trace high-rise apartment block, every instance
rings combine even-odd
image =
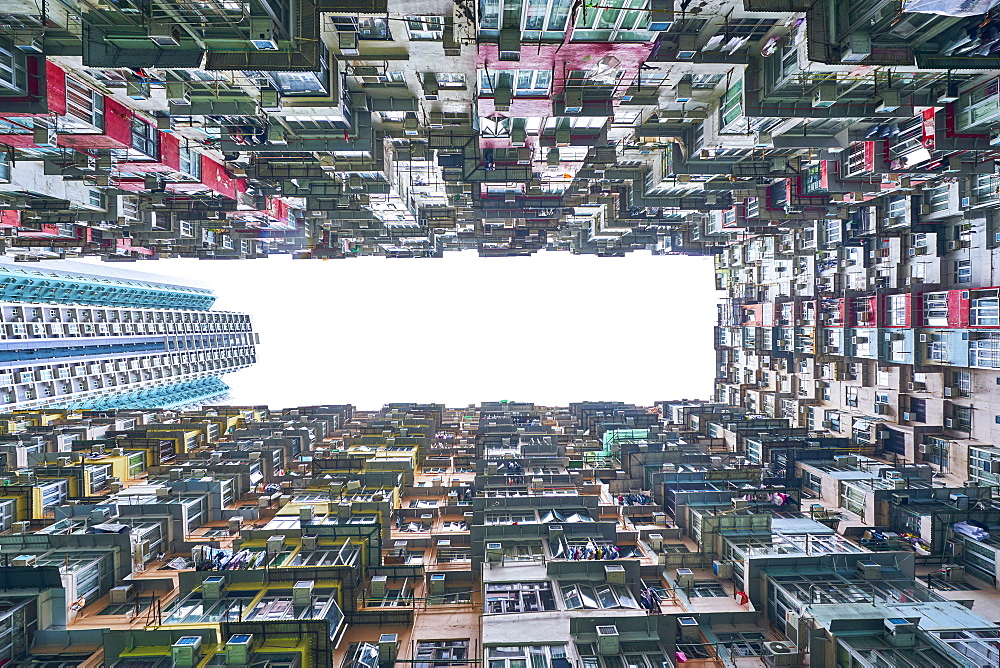
[[[993,208],[999,67],[989,0],[818,0],[630,0],[606,3],[526,0],[251,0],[216,3],[23,0],[5,5],[0,32],[0,189],[0,225],[6,245],[25,253],[93,254],[119,260],[175,256],[235,259],[292,251],[303,257],[427,257],[455,249],[475,249],[483,256],[528,254],[545,248],[613,256],[635,249],[699,254],[749,233],[843,223],[887,237],[927,225],[942,231],[942,253],[965,243],[950,217],[985,214]]]
[[[65,261],[15,262],[0,257],[0,411],[55,406],[66,408],[88,408],[197,406],[207,401],[223,399],[229,389],[219,376],[248,366],[255,361],[255,337],[248,314],[210,310],[215,298],[210,289],[193,283],[139,272],[121,270],[117,266]]]
[[[637,406],[609,400],[550,407],[503,400],[454,409],[438,404],[391,403],[374,412],[347,405],[315,405],[283,410],[216,406],[195,411],[119,410],[34,410],[0,414],[0,599],[1,659],[11,665],[140,668],[254,666],[361,668],[531,668],[897,666],[964,668],[995,666],[999,636],[996,587],[1000,546],[991,536],[1000,514],[991,485],[960,485],[934,476],[929,465],[875,460],[849,437],[818,433],[732,405],[684,400]]]

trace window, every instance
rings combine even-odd
[[[502,138],[510,136],[510,118],[504,117],[496,118],[480,118],[480,130],[481,136],[488,138]]]
[[[970,341],[970,366],[980,368],[996,368],[1000,367],[1000,334],[996,333],[975,333]]]
[[[27,94],[26,56],[22,50],[15,48],[8,40],[0,40],[0,89],[5,89],[9,93],[24,95]]]
[[[317,72],[273,72],[268,75],[278,91],[283,96],[323,96],[329,93],[328,87],[325,82],[326,72],[325,68]]]
[[[720,131],[732,130],[728,127],[743,115],[742,109],[743,95],[742,97],[743,79],[738,79],[726,92],[721,101],[719,109],[720,117]]]
[[[104,96],[74,77],[67,75],[66,80],[66,98],[67,110],[65,115],[61,117],[58,124],[61,131],[83,130],[92,132],[94,128],[104,129]]]
[[[913,412],[912,421],[919,422],[926,422],[927,417],[926,404],[926,400],[924,399],[910,397],[909,402],[910,412]]]
[[[886,304],[887,326],[906,326],[906,308],[908,300],[908,295],[899,294],[897,295],[891,295],[886,298]]]
[[[962,396],[970,396],[972,388],[971,373],[962,371],[952,372],[952,385],[958,392]]]
[[[972,420],[972,413],[973,409],[970,407],[952,405],[952,420],[953,418],[952,428],[958,431],[971,432]]]
[[[548,96],[551,81],[551,70],[518,70],[516,75],[514,93],[517,96]]]
[[[570,13],[571,0],[480,0],[480,33],[489,36],[496,36],[501,26],[501,18],[507,10],[514,11],[520,15],[520,26],[523,39],[537,39],[541,38],[559,40],[564,39]]]
[[[360,643],[352,643],[349,647],[342,664],[342,668],[378,668],[379,650],[377,645],[370,643],[362,642]]]
[[[400,71],[396,71],[375,75],[366,75],[358,77],[361,83],[366,86],[405,86],[404,74]]]
[[[468,640],[446,640],[442,641],[417,641],[415,661],[412,668],[456,668],[468,660]]]
[[[555,600],[550,582],[528,582],[526,583],[487,583],[485,590],[485,610],[486,614],[521,612],[547,611],[556,609]]]
[[[407,18],[407,25],[409,36],[411,40],[439,40],[443,39],[444,16],[412,16]]]
[[[955,262],[955,274],[957,283],[970,283],[972,280],[972,269],[971,260],[966,259],[964,260],[959,260]]]
[[[359,18],[348,16],[333,16],[329,18],[334,30],[341,32],[358,32],[358,39],[365,40],[392,40],[388,18]]]
[[[971,301],[970,324],[973,326],[1000,326],[1000,297],[997,296],[997,291],[993,290],[989,291],[978,291],[973,293]]]
[[[924,294],[923,315],[923,324],[926,326],[948,326],[948,292],[936,292]]]
[[[848,386],[846,389],[846,402],[848,406],[853,407],[858,407],[858,386]]]
[[[551,70],[521,70],[493,71],[479,70],[479,95],[492,96],[498,88],[509,88],[514,95],[522,97],[539,96],[543,97],[548,95],[552,79]]]
[[[696,597],[726,597],[729,595],[724,588],[719,582],[712,580],[702,580],[700,581],[695,581],[690,590],[689,596],[693,598]]]
[[[101,209],[106,209],[106,202],[104,193],[97,189],[88,189],[88,202],[89,206]]]
[[[515,646],[491,647],[487,649],[487,668],[568,668],[572,665],[568,661],[565,645],[534,645],[532,646]]]
[[[202,162],[200,153],[189,147],[180,147],[180,171],[197,179],[201,179],[201,170]]]
[[[580,584],[570,584],[561,586],[561,592],[567,609],[595,609],[626,608],[637,609],[639,606],[630,592],[624,586],[603,584],[597,586],[582,583]]]
[[[929,340],[927,343],[927,358],[933,361],[942,362],[949,362],[949,348],[948,341],[945,335],[931,333],[929,336]]]
[[[159,132],[153,126],[137,117],[133,117],[132,122],[132,139],[131,148],[136,150],[151,158],[155,159],[159,157]]]
[[[723,79],[725,75],[721,74],[693,74],[689,76],[693,89],[714,89]]]
[[[573,36],[574,41],[626,42],[631,41],[646,41],[651,37],[648,28],[651,13],[644,10],[649,0],[608,0],[601,4],[599,8],[584,4],[578,14]]]
[[[466,79],[465,74],[456,72],[457,73],[437,73],[435,76],[437,85],[442,88],[465,88],[466,84]]]

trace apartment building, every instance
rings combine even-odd
[[[292,0],[189,4],[160,0],[148,6],[78,0],[54,4],[28,0],[5,7],[0,43],[4,61],[0,111],[0,228],[5,246],[36,256],[91,254],[115,261],[158,257],[255,258],[278,252],[302,257],[437,257],[447,250],[474,249],[482,256],[530,254],[542,248],[615,256],[640,248],[657,253],[715,254],[762,231],[793,235],[794,250],[812,250],[862,234],[895,238],[914,226],[905,246],[868,249],[906,254],[917,273],[892,277],[895,260],[883,261],[879,281],[896,286],[960,272],[978,282],[982,271],[963,251],[995,246],[989,212],[995,207],[994,148],[998,65],[992,58],[995,36],[990,4],[931,0],[711,1],[635,0],[599,5],[558,0],[485,0],[481,2]],[[830,277],[829,258],[814,262],[785,258],[786,293]],[[940,267],[924,248],[951,254]]]
[[[751,459],[747,445],[790,430],[777,420],[743,420],[739,406],[685,400],[640,407],[619,402],[586,402],[560,407],[496,401],[457,409],[435,404],[389,404],[374,412],[337,404],[274,410],[261,407],[207,406],[199,410],[25,410],[0,415],[5,434],[31,446],[21,462],[9,456],[0,477],[4,561],[0,568],[7,642],[0,646],[2,659],[23,666],[331,666],[353,668],[384,666],[611,667],[900,665],[969,667],[991,665],[997,658],[996,540],[988,536],[1000,523],[993,486],[953,486],[922,465],[903,466],[864,456],[849,442],[762,449]]]
[[[0,406],[4,411],[55,406],[70,408],[161,407],[197,406],[201,402],[225,397],[229,387],[219,377],[254,363],[256,338],[247,314],[210,310],[216,298],[207,287],[160,276],[89,263],[65,261],[18,262],[0,257]]]

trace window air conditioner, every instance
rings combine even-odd
[[[564,112],[567,114],[577,114],[582,113],[583,99],[583,92],[579,89],[566,89],[564,96]]]
[[[434,72],[424,72],[422,79],[422,85],[426,100],[433,101],[438,100],[439,88],[436,75]]]
[[[180,44],[181,32],[179,25],[172,23],[168,23],[155,21],[151,21],[148,30],[148,37],[155,43],[161,46],[177,46]]]
[[[677,85],[675,90],[676,98],[676,102],[681,103],[689,103],[692,99],[692,87],[691,83],[686,82],[682,82]]]
[[[338,32],[338,45],[342,55],[351,56],[359,55],[358,37],[358,33],[353,31],[346,31],[344,32]]]
[[[954,424],[954,420],[951,418],[945,418],[944,421],[944,427],[947,428],[953,428]]]
[[[812,104],[813,108],[823,108],[832,106],[836,103],[837,97],[837,88],[836,84],[824,84],[819,86],[813,95]]]
[[[596,627],[598,642],[598,653],[604,656],[611,656],[620,654],[620,640],[617,627],[613,625],[600,625]]]
[[[274,24],[271,18],[257,18],[251,17],[250,22],[251,43],[257,50],[277,50],[278,47]]]

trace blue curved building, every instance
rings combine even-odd
[[[256,339],[248,314],[210,310],[216,298],[211,289],[197,282],[95,264],[65,261],[17,262],[0,257],[0,411],[47,407],[82,408],[149,407],[191,407],[225,398],[229,388],[220,377],[254,363]]]

